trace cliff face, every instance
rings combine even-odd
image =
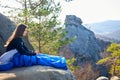
[[[76,79],[69,70],[64,70],[56,69],[51,67],[43,66],[31,66],[33,67],[28,67],[18,68],[8,71],[0,72],[0,80],[76,80]]]
[[[99,60],[101,57],[102,59],[102,56],[100,52],[101,52],[107,47],[108,43],[97,39],[96,38],[93,32],[89,30],[82,25],[82,20],[79,18],[73,15],[67,15],[66,17],[65,24],[66,22],[66,26],[65,30],[68,31],[68,32],[65,38],[67,37],[68,38],[76,37],[76,38],[73,42],[68,45],[67,44],[67,48],[69,48],[76,58],[77,61],[76,62],[77,65],[81,65],[82,64],[86,61],[90,61],[95,62]],[[65,53],[63,52],[65,51],[61,52],[61,53]]]
[[[5,52],[5,48],[4,45],[9,37],[11,35],[15,28],[15,26],[12,21],[11,21],[5,16],[0,13],[0,54],[3,54]]]
[[[13,32],[15,28],[15,24],[9,19],[7,17],[0,13],[0,55],[4,53],[5,52],[5,48],[4,45]],[[27,38],[24,39],[24,40],[27,47],[31,49],[33,49],[29,42]]]

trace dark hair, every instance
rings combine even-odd
[[[22,37],[24,32],[27,27],[26,25],[22,24],[20,24],[20,26],[19,24],[17,28],[16,26],[16,30],[15,33],[14,38],[18,37]]]
[[[15,38],[22,37],[24,32],[27,27],[27,26],[23,24],[19,24],[16,28],[13,33],[8,40],[5,45],[5,47],[8,46],[11,41]]]

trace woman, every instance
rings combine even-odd
[[[5,45],[6,49],[6,53],[7,52],[11,50],[15,49],[22,54],[29,55],[35,55],[36,53],[32,51],[28,50],[28,49],[24,44],[23,39],[22,41],[22,37],[27,35],[27,26],[23,24],[19,24],[21,25],[18,25],[18,27],[16,27],[15,31],[13,33],[6,43]]]
[[[17,26],[13,33],[8,40],[5,45],[6,49],[6,52],[1,56],[0,57],[0,62],[7,63],[11,60],[14,55],[18,52],[23,55],[36,55],[36,53],[32,51],[31,51],[25,46],[23,41],[22,38],[22,37],[27,35],[27,26],[23,24],[21,24]]]
[[[6,47],[6,53],[3,54],[0,58],[0,62],[2,62],[3,64],[0,63],[0,71],[9,70],[13,68],[14,67],[30,66],[34,65],[38,65],[51,66],[56,68],[65,69],[66,71],[67,67],[65,58],[60,56],[56,56],[44,54],[37,54],[36,56],[36,53],[27,49],[27,48],[24,44],[23,39],[22,41],[22,37],[27,35],[27,29],[26,25],[22,24],[21,24],[19,25],[18,25],[12,35],[8,40],[5,45]],[[5,63],[7,62],[7,64],[4,64]]]

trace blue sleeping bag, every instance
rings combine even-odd
[[[6,71],[12,69],[14,65],[13,64],[12,62],[7,62],[9,63],[4,63],[0,64],[0,71]]]
[[[21,53],[16,53],[13,57],[11,61],[8,63],[3,64],[5,63],[1,64],[0,65],[0,71],[10,70],[11,69],[15,67],[29,66],[36,65],[50,66],[53,67],[66,70],[68,69],[66,63],[66,59],[65,58],[60,56],[56,56],[45,54],[38,54],[33,56],[23,55],[19,54]]]

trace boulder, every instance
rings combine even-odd
[[[120,80],[120,78],[116,76],[113,76],[109,79],[112,80]]]
[[[13,32],[16,26],[14,22],[13,22],[8,18],[2,14],[0,12],[0,55],[4,53],[6,49],[5,49],[4,45]],[[25,38],[24,40],[26,45],[29,49],[33,49],[31,45],[28,40],[28,38]]]
[[[109,80],[107,77],[103,76],[99,77],[95,80]]]
[[[12,70],[8,71],[0,72],[0,80],[76,80],[76,79],[70,71],[68,70],[57,69],[52,67],[44,66],[36,65],[38,66],[24,67],[20,68],[16,68]]]

